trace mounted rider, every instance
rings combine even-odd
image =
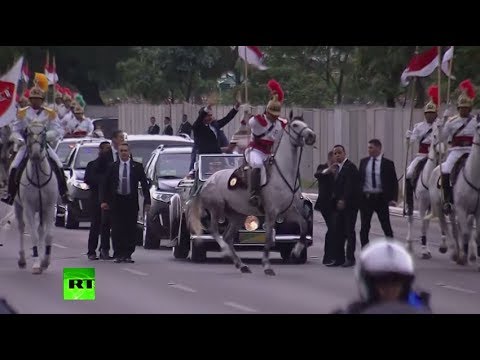
[[[255,207],[259,207],[261,202],[260,194],[261,186],[261,172],[265,162],[272,154],[274,150],[278,145],[284,130],[288,123],[286,119],[280,118],[281,108],[284,97],[283,91],[279,83],[274,80],[269,80],[268,85],[272,96],[270,101],[268,102],[266,110],[264,114],[255,115],[249,119],[248,123],[251,130],[251,140],[245,152],[245,157],[248,164],[251,168],[250,183],[250,195],[249,204]]]
[[[415,189],[415,185],[413,182],[413,176],[422,160],[424,166],[432,141],[433,126],[438,117],[439,94],[437,85],[433,85],[429,88],[428,93],[431,99],[426,105],[424,109],[424,115],[425,119],[422,123],[417,123],[412,130],[407,130],[406,134],[406,138],[411,144],[418,143],[419,145],[418,153],[407,168],[406,177],[406,203],[408,208],[407,212],[408,216],[413,214],[413,196]]]
[[[69,119],[64,130],[68,133],[74,134],[77,133],[82,134],[85,136],[91,136],[94,130],[94,126],[91,119],[84,116],[84,109],[80,105],[76,105],[73,111],[74,117]]]
[[[447,158],[445,162],[441,164],[442,178],[442,182],[444,194],[444,212],[447,216],[451,213],[453,201],[452,185],[450,181],[450,175],[457,161],[465,154],[470,154],[475,132],[476,122],[472,121],[474,117],[471,113],[473,104],[476,94],[472,83],[468,79],[461,82],[459,87],[462,92],[458,98],[457,103],[458,114],[447,120],[444,125],[442,120],[438,122],[442,141],[448,139],[451,146]],[[448,109],[446,113],[448,117]]]
[[[51,143],[57,141],[63,134],[57,115],[54,110],[43,106],[45,98],[45,92],[39,87],[35,86],[30,90],[29,99],[31,105],[18,110],[17,115],[17,119],[12,124],[12,133],[11,138],[15,143],[22,144],[15,158],[12,163],[9,176],[7,197],[1,199],[2,202],[12,205],[18,189],[18,182],[27,163],[26,134],[27,127],[33,121],[41,121],[46,125],[47,135],[47,141]],[[48,143],[47,145],[47,154],[58,181],[60,194],[64,202],[68,202],[66,181],[63,171],[63,164]]]

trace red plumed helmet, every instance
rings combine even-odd
[[[462,81],[459,86],[462,91],[466,93],[466,94],[470,99],[474,99],[476,95],[475,89],[473,85],[469,79],[465,79],[467,80]]]
[[[432,100],[432,101],[437,107],[439,104],[439,90],[438,85],[431,85],[428,90],[428,94]]]
[[[272,79],[272,80],[269,81],[267,85],[271,92],[272,96],[275,95],[277,95],[277,99],[279,102],[283,102],[284,98],[284,93],[280,85],[277,81]]]

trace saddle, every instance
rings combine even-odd
[[[450,182],[453,188],[453,185],[454,187],[457,180],[461,170],[463,169],[465,165],[469,155],[469,153],[466,153],[461,156],[456,162],[452,170],[450,178]]]
[[[245,159],[243,163],[241,166],[240,166],[233,172],[228,181],[228,188],[229,190],[240,189],[248,189],[249,185],[249,178],[250,166],[246,163]]]
[[[416,189],[417,184],[421,174],[428,160],[428,157],[426,157],[419,161],[419,162],[415,168],[413,173],[412,180],[412,185],[413,189]]]

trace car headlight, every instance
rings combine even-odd
[[[82,190],[88,190],[89,188],[89,187],[85,182],[79,181],[75,181],[74,183],[73,181],[73,186]]]
[[[247,216],[247,217],[244,224],[246,230],[249,231],[254,231],[258,229],[259,225],[259,219],[255,216]]]
[[[158,192],[154,192],[152,196],[155,200],[161,201],[166,203],[170,202],[171,199],[174,194],[170,193]]]

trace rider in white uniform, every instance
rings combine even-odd
[[[257,115],[250,118],[248,122],[251,129],[251,139],[250,143],[245,151],[245,156],[247,163],[251,166],[250,191],[250,197],[249,201],[252,206],[258,207],[260,203],[261,173],[265,160],[270,156],[280,140],[284,129],[287,124],[287,120],[279,117],[283,99],[283,92],[279,84],[271,79],[268,84],[272,94],[272,98],[269,102],[265,113],[261,115]]]
[[[412,216],[413,212],[413,194],[415,189],[413,187],[412,178],[415,170],[420,161],[428,156],[429,150],[432,140],[433,125],[437,118],[438,94],[438,86],[433,86],[428,90],[432,100],[425,106],[424,111],[425,121],[419,123],[414,126],[413,130],[407,130],[406,137],[411,144],[418,143],[419,147],[417,155],[408,166],[406,176],[406,203],[408,207],[407,213]]]
[[[452,187],[450,181],[450,174],[455,164],[463,154],[469,154],[473,143],[473,139],[475,132],[476,124],[471,113],[473,102],[475,95],[475,91],[472,84],[467,79],[460,84],[462,92],[457,101],[457,107],[459,114],[447,120],[444,125],[442,120],[437,123],[441,131],[442,140],[448,140],[451,146],[446,161],[441,165],[442,177],[442,182],[444,193],[444,212],[447,216],[451,213],[452,203]]]
[[[22,144],[16,156],[11,165],[8,184],[8,193],[6,198],[0,200],[12,206],[17,190],[17,174],[20,176],[27,162],[23,161],[26,157],[25,134],[28,125],[34,120],[43,122],[46,126],[48,142],[54,142],[60,139],[63,135],[63,131],[61,127],[57,116],[54,110],[43,106],[45,94],[39,87],[35,87],[30,90],[29,99],[31,105],[18,110],[17,115],[17,119],[11,124],[12,130],[11,140],[18,144]],[[57,177],[60,193],[63,201],[68,201],[66,180],[63,171],[63,164],[48,143],[47,146],[47,151],[50,162]]]
[[[77,105],[74,109],[73,114],[74,112],[74,117],[69,119],[66,125],[66,133],[86,132],[86,136],[91,136],[94,130],[93,123],[91,119],[84,117],[84,111],[81,106]]]

